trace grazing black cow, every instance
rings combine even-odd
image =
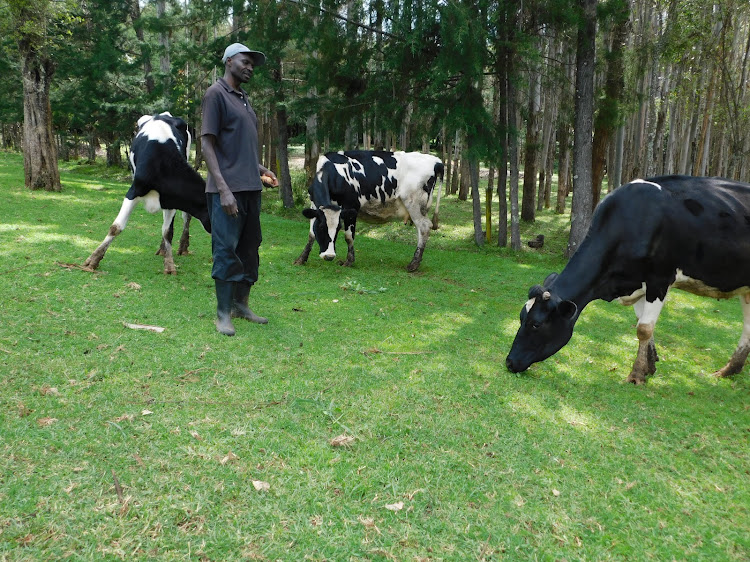
[[[329,261],[335,259],[335,241],[342,224],[348,247],[347,258],[342,265],[349,266],[355,261],[354,240],[357,217],[369,222],[382,222],[399,217],[406,223],[410,218],[418,230],[417,248],[406,270],[413,272],[419,267],[431,227],[436,229],[441,189],[437,189],[437,202],[432,222],[427,217],[436,181],[443,178],[443,164],[439,158],[418,152],[347,151],[326,153],[319,158],[314,179],[309,189],[311,207],[303,211],[304,216],[311,219],[308,242],[302,253],[294,263],[300,265],[307,261],[313,242],[317,240],[320,250],[320,257]]]
[[[173,220],[177,210],[183,211],[184,225],[179,254],[187,253],[190,216],[196,217],[210,234],[211,228],[205,193],[205,180],[188,164],[191,136],[184,120],[165,112],[157,115],[144,115],[138,121],[138,130],[132,143],[130,156],[133,172],[133,180],[117,216],[104,240],[84,262],[84,268],[95,270],[114,238],[124,230],[135,206],[142,201],[147,211],[153,213],[163,210],[162,243],[157,254],[164,255],[164,274],[176,274],[172,251],[172,236]]]
[[[738,346],[727,364],[714,375],[726,377],[742,371],[750,349],[750,185],[719,178],[668,176],[635,181],[619,188],[606,197],[596,209],[587,236],[560,275],[551,274],[543,284],[531,288],[528,301],[521,311],[520,326],[506,361],[509,371],[519,372],[557,352],[570,340],[575,323],[585,306],[596,298],[610,301],[617,298],[623,305],[633,305],[637,318],[638,353],[627,382],[642,384],[656,369],[657,355],[653,338],[654,328],[669,289],[674,287],[699,295],[720,299],[739,296],[743,311],[744,325]]]

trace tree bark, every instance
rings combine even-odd
[[[294,202],[288,156],[288,121],[286,108],[283,106],[279,106],[276,111],[276,115],[278,132],[277,157],[279,176],[279,184],[280,196],[285,208],[294,208]]]
[[[578,30],[576,62],[576,80],[573,179],[574,186],[571,214],[571,229],[566,254],[569,258],[575,253],[584,238],[589,226],[593,210],[592,203],[592,141],[593,121],[596,13],[597,0],[578,0],[582,10],[583,20]]]
[[[37,47],[33,45],[28,37],[23,36],[19,41],[19,50],[21,57],[24,104],[24,131],[23,142],[25,181],[26,187],[33,190],[62,191],[58,166],[57,149],[52,124],[52,112],[50,102],[50,91],[51,79],[54,74],[55,66],[52,60],[43,55]]]

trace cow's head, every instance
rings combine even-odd
[[[545,281],[545,286],[536,285],[530,289],[528,301],[521,310],[520,319],[520,326],[506,360],[506,366],[512,372],[525,371],[533,363],[542,361],[554,354],[567,344],[572,336],[578,313],[578,306],[570,300],[563,300],[555,294],[554,289],[544,288],[555,280],[556,274],[552,274]]]
[[[347,215],[348,210],[343,210],[339,205],[324,205],[318,208],[307,208],[303,210],[303,215],[311,220],[310,231],[318,243],[320,250],[320,258],[330,261],[335,258],[335,242],[338,232],[341,227],[341,222],[343,215]]]

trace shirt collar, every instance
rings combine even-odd
[[[219,77],[217,81],[227,92],[242,95],[247,98],[248,96],[247,92],[241,88],[238,90],[233,89],[223,77]]]

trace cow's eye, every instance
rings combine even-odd
[[[532,331],[533,330],[538,330],[542,325],[542,323],[538,321],[533,321],[531,324]]]

